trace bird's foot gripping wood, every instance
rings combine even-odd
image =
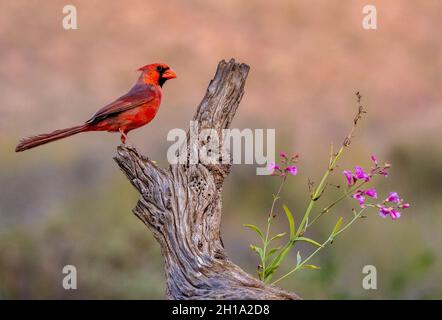
[[[125,144],[127,139],[127,135],[124,131],[124,130],[120,128],[119,131],[121,135],[120,139],[123,145],[124,144]]]
[[[137,152],[135,148],[122,145],[118,149],[115,160],[133,185],[140,192],[140,198],[133,212],[153,233],[160,245],[165,262],[167,296],[172,299],[300,299],[297,295],[264,283],[248,274],[228,259],[221,240],[220,229],[222,202],[222,188],[224,179],[230,171],[230,165],[222,164],[194,164],[172,165],[166,170],[160,168]],[[244,85],[249,69],[248,65],[236,63],[233,59],[229,62],[221,61],[202,101],[198,107],[194,120],[198,123],[199,131],[213,127],[220,135],[222,130],[229,127],[244,92]]]

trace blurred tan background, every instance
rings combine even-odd
[[[78,124],[86,120],[100,107],[126,92],[136,80],[138,67],[151,62],[166,62],[177,72],[178,78],[165,84],[162,108],[154,122],[130,134],[131,141],[145,154],[166,166],[167,132],[173,128],[186,128],[220,59],[234,58],[251,66],[245,95],[233,124],[236,128],[276,128],[278,149],[301,153],[300,174],[290,182],[284,192],[284,200],[299,217],[308,203],[307,178],[318,180],[327,165],[330,141],[339,143],[348,130],[356,108],[354,92],[361,91],[368,113],[358,131],[349,153],[345,154],[342,169],[358,164],[368,166],[371,153],[393,164],[390,177],[377,186],[383,192],[394,190],[411,202],[412,206],[399,221],[382,220],[374,211],[315,259],[321,270],[302,270],[280,285],[309,299],[353,299],[442,298],[441,228],[442,154],[441,136],[442,116],[442,4],[439,0],[341,1],[106,1],[60,1],[2,0],[0,4],[0,187],[0,299],[21,298],[116,298],[161,299],[165,297],[162,258],[153,237],[131,213],[137,199],[136,193],[111,159],[120,140],[118,135],[107,133],[80,135],[20,154],[13,153],[16,142],[22,137]],[[277,181],[271,177],[256,176],[254,166],[235,166],[226,184],[224,194],[223,239],[230,258],[246,270],[254,274],[258,262],[248,246],[256,238],[241,225],[253,222],[263,227]],[[67,264],[76,265],[78,272],[78,290],[66,291],[61,287],[62,267]],[[325,239],[338,215],[351,216],[350,204],[342,207],[310,235],[319,241]],[[376,265],[378,273],[378,290],[367,291],[362,288],[362,267],[368,264]],[[369,31],[362,29],[362,6],[375,4],[378,12],[378,29]],[[79,29],[67,31],[62,28],[62,9],[68,3],[77,7]],[[278,215],[276,230],[285,230],[283,215]],[[343,181],[338,174],[334,181]]]

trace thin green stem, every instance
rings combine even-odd
[[[332,233],[327,240],[323,242],[321,246],[319,247],[305,259],[294,268],[290,271],[273,282],[272,281],[272,285],[273,285],[279,282],[289,276],[295,272],[300,269],[309,261],[321,250],[328,244],[332,242],[335,238],[349,227],[358,219],[360,218],[365,208],[362,208],[358,213],[354,215],[353,219],[338,231],[334,234]]]
[[[349,189],[340,197],[329,205],[324,208],[311,222],[307,224],[306,228],[310,227],[316,220],[326,213],[337,204],[341,201],[346,198],[356,190],[357,190],[367,183],[366,181],[362,181],[360,184],[356,185]]]
[[[358,111],[353,120],[353,125],[349,133],[345,138],[340,148],[337,153],[333,153],[333,144],[330,148],[330,156],[327,170],[322,177],[317,187],[311,193],[309,202],[300,224],[295,233],[295,239],[303,235],[307,229],[312,223],[309,224],[309,217],[315,205],[315,203],[322,195],[324,193],[327,186],[327,180],[332,171],[336,168],[338,160],[340,159],[343,153],[344,149],[350,146],[353,135],[358,123],[365,111],[360,103],[361,99],[359,92],[356,93],[358,104]],[[275,283],[281,280],[303,266],[321,249],[337,235],[350,226],[360,215],[355,215],[354,219],[339,232],[334,231],[327,241],[303,262],[293,270],[287,274],[272,283]],[[268,227],[265,242],[265,247],[267,247],[268,237],[271,221],[271,217],[269,217]],[[294,246],[294,242],[289,242],[284,250],[290,250]],[[333,207],[335,204],[334,202],[329,208]],[[276,201],[275,199],[272,208],[273,208]],[[316,217],[313,222],[317,221]],[[265,253],[263,258],[266,259]]]
[[[305,231],[304,225],[308,225],[308,219],[311,212],[318,198],[324,190],[326,181],[328,177],[335,167],[337,162],[341,156],[345,145],[342,145],[338,152],[330,163],[319,184],[313,193],[307,208],[305,212],[302,220],[297,231],[296,236],[298,236]]]
[[[304,228],[308,223],[309,216],[313,208],[315,203],[325,190],[325,183],[328,177],[335,167],[337,162],[340,158],[345,148],[349,146],[351,142],[353,135],[358,123],[365,111],[360,103],[361,97],[358,92],[356,95],[358,99],[358,111],[353,120],[353,125],[349,133],[344,140],[338,152],[333,156],[333,145],[331,145],[329,166],[327,170],[323,176],[318,186],[313,193],[306,211],[304,215],[298,230],[297,231],[296,236],[298,236],[303,233],[304,233],[306,228]]]
[[[276,194],[273,197],[273,201],[271,207],[270,214],[269,212],[267,227],[264,241],[263,242],[263,248],[262,269],[262,273],[263,277],[265,276],[266,266],[267,254],[267,250],[269,243],[270,228],[271,226],[274,214],[274,210],[276,203],[280,197],[281,192],[285,183],[287,176],[283,176],[280,184]],[[266,279],[261,279],[264,280]]]

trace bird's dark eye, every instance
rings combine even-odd
[[[164,70],[162,66],[157,66],[156,69],[159,73],[162,73]]]

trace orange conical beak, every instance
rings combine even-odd
[[[171,69],[167,69],[162,75],[162,78],[167,79],[171,79],[176,78],[176,76],[175,72]]]

